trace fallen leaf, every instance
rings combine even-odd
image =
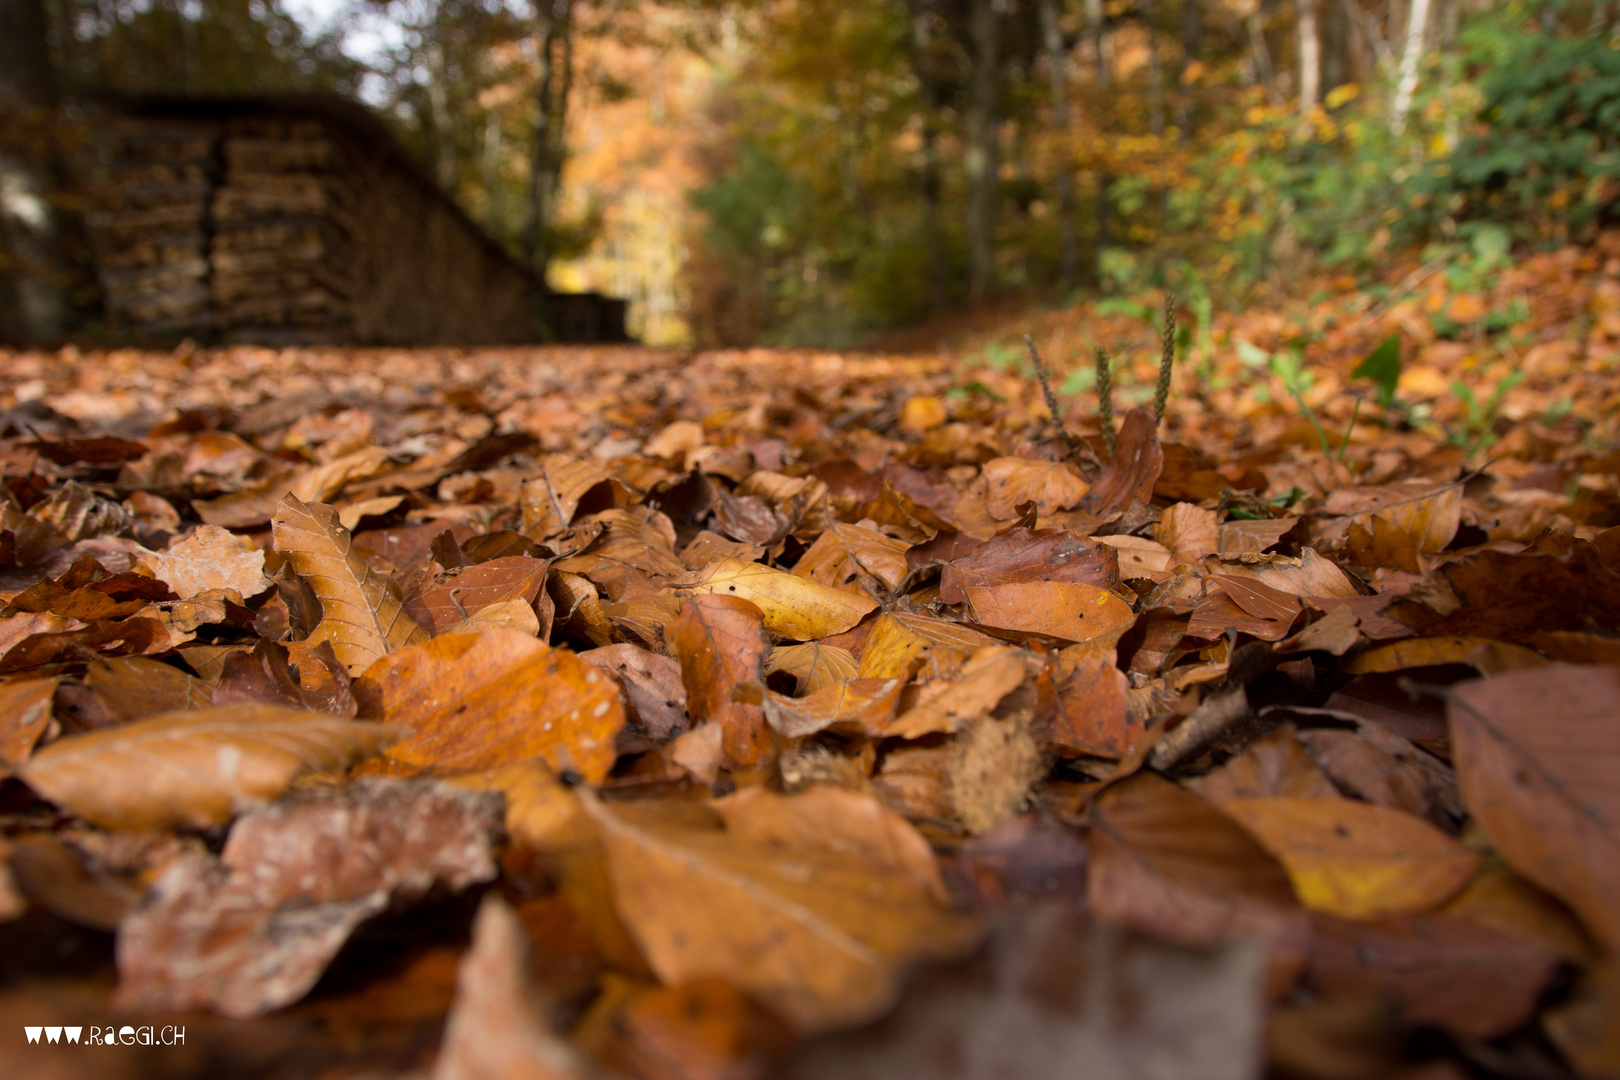
[[[1188,787],[1215,804],[1222,805],[1237,799],[1275,797],[1302,799],[1338,799],[1342,796],[1328,776],[1301,744],[1291,724],[1284,724],[1217,769],[1187,783]],[[1305,736],[1325,733],[1308,731]]]
[[[870,525],[845,523],[834,521],[799,559],[792,571],[794,575],[862,596],[868,595],[861,582],[873,589],[879,585],[886,591],[898,586],[906,574],[908,545],[892,539]]]
[[[1499,862],[1494,860],[1487,863],[1462,891],[1442,908],[1440,913],[1511,936],[1539,943],[1566,960],[1583,965],[1590,963],[1595,955],[1592,945],[1574,914],[1562,903]]]
[[[1458,781],[1467,806],[1500,854],[1518,871],[1570,905],[1596,939],[1613,949],[1620,945],[1620,816],[1620,788],[1610,763],[1620,756],[1620,725],[1615,722],[1620,700],[1620,670],[1605,666],[1552,665],[1489,677],[1455,686],[1446,708]]]
[[[1398,1020],[1407,1025],[1431,1024],[1477,1039],[1491,1039],[1518,1028],[1531,1015],[1558,962],[1556,954],[1533,942],[1511,937],[1459,920],[1434,915],[1356,923],[1318,915],[1313,921],[1312,950],[1305,980],[1315,991],[1332,995],[1375,995],[1396,1008]]]
[[[366,479],[376,475],[389,465],[390,459],[388,452],[377,446],[367,446],[327,462],[297,476],[287,489],[287,494],[299,502],[315,504],[329,503],[352,481]]]
[[[79,925],[111,933],[141,900],[140,890],[109,875],[91,873],[80,854],[56,837],[44,832],[14,837],[11,844],[10,867],[17,887],[30,904]]]
[[[792,1038],[785,1025],[723,979],[704,979],[673,988],[640,984],[609,974],[590,1011],[570,1037],[607,1066],[631,1076],[713,1078],[762,1075]]]
[[[438,637],[378,659],[353,685],[362,713],[397,726],[403,736],[386,750],[387,761],[414,771],[446,773],[495,768],[539,757],[560,772],[571,770],[592,783],[601,783],[616,759],[615,737],[626,720],[615,682],[564,649],[555,649],[519,631],[501,629]]]
[[[620,643],[580,653],[580,659],[615,678],[621,686],[630,709],[629,720],[639,734],[655,742],[663,742],[680,734],[686,720],[686,694],[678,661],[626,643]]]
[[[1171,564],[1195,564],[1204,556],[1214,554],[1221,549],[1217,517],[1214,511],[1201,508],[1191,503],[1177,503],[1164,510],[1161,519],[1155,528],[1154,539],[1172,553]]]
[[[601,463],[574,458],[561,454],[547,455],[541,464],[538,476],[523,485],[519,499],[523,521],[522,533],[535,541],[562,533],[579,513],[589,514],[608,509],[615,504],[618,487]]]
[[[696,724],[712,724],[721,729],[725,760],[735,766],[752,766],[774,752],[774,744],[760,705],[736,700],[737,687],[763,683],[763,663],[769,650],[760,609],[748,600],[728,595],[700,594],[689,598],[679,618],[671,625],[670,643],[679,661],[687,697],[687,710]],[[690,732],[682,738],[696,738],[696,732]]]
[[[1039,634],[1069,643],[1099,642],[1111,645],[1136,622],[1131,608],[1110,591],[1081,583],[1055,581],[968,587],[965,591],[974,621],[979,625],[1016,633]]]
[[[1218,553],[1224,556],[1262,553],[1277,545],[1283,536],[1291,531],[1300,519],[1293,517],[1252,520],[1229,520],[1221,523],[1218,530]]]
[[[987,505],[991,515],[1000,520],[1011,520],[1020,516],[1016,507],[1034,501],[1037,514],[1043,518],[1077,505],[1091,488],[1071,466],[1064,462],[1036,461],[1013,457],[999,457],[984,463],[981,468],[986,484]]]
[[[1467,815],[1453,774],[1444,764],[1400,735],[1374,724],[1363,724],[1354,732],[1331,729],[1302,731],[1297,738],[1340,790],[1373,804],[1400,809],[1448,830]]]
[[[54,678],[20,679],[0,683],[0,766],[18,767],[28,760],[37,742],[47,733],[53,721],[53,703],[60,680]]]
[[[383,725],[345,721],[321,714],[269,706],[235,705],[163,715],[90,734],[65,737],[36,752],[17,774],[43,796],[94,824],[126,830],[158,830],[181,825],[204,829],[225,822],[248,807],[277,797],[300,772],[339,770],[376,751],[396,733]]]
[[[1457,894],[1479,868],[1482,858],[1423,820],[1398,810],[1342,799],[1272,797],[1231,799],[1222,803],[1222,810],[1240,823],[1283,864],[1302,903],[1313,909],[1346,918],[1362,920],[1430,912]]]
[[[310,636],[313,641],[327,640],[352,675],[357,675],[387,653],[426,640],[429,634],[405,613],[387,578],[371,569],[353,547],[349,532],[340,525],[332,506],[307,505],[291,496],[278,506],[273,524],[276,549],[311,586],[319,599],[324,617]]]
[[[860,660],[859,675],[864,678],[900,678],[908,680],[925,666],[937,677],[951,674],[974,652],[984,646],[995,643],[995,639],[978,631],[942,619],[904,612],[883,612],[875,621]]]
[[[958,678],[930,682],[923,687],[913,705],[898,717],[885,733],[888,737],[914,739],[940,732],[956,732],[989,713],[1004,698],[1023,683],[1026,677],[1025,653],[1008,646],[989,645],[980,647],[962,667]]]
[[[1196,1076],[1204,1080],[1243,1080],[1262,1072],[1264,1000],[1261,955],[1243,943],[1194,953],[1089,924],[1083,915],[1048,905],[1009,914],[992,926],[986,948],[969,964],[923,972],[913,980],[895,1016],[871,1029],[813,1040],[790,1056],[772,1074],[786,1080],[838,1077],[847,1080],[996,1080],[1013,1077],[1055,1077],[1082,1073],[1090,1080]]]
[[[1342,541],[1353,525],[1368,528],[1375,514],[1406,536],[1418,552],[1436,553],[1445,549],[1455,536],[1460,524],[1462,507],[1462,483],[1436,484],[1424,481],[1402,481],[1373,487],[1342,487],[1332,491],[1320,511],[1334,520],[1322,523],[1319,538],[1332,542]]]
[[[1620,1012],[1620,961],[1611,954],[1590,968],[1577,984],[1571,999],[1549,1010],[1542,1021],[1547,1034],[1581,1075],[1594,1077],[1620,1075],[1620,1026],[1615,1021]]]
[[[1146,725],[1131,717],[1127,702],[1128,677],[1107,657],[1083,657],[1062,660],[1055,687],[1057,705],[1055,714],[1040,734],[1062,756],[1085,755],[1116,759],[1124,757],[1142,736]]]
[[[392,512],[404,502],[404,496],[395,495],[369,499],[346,506],[339,511],[339,522],[352,532],[358,529],[361,523],[369,518],[380,518]]]
[[[748,601],[760,608],[766,629],[787,638],[800,641],[813,640],[848,630],[878,606],[876,601],[759,564],[726,558],[710,564],[699,573],[695,581],[677,583],[677,587],[697,595],[712,594]]]
[[[204,683],[176,667],[143,657],[115,657],[93,661],[83,678],[108,714],[121,721],[129,721],[156,714],[208,708],[213,703],[210,690]]]
[[[139,564],[147,567],[182,600],[189,600],[211,590],[230,590],[242,598],[253,597],[273,584],[264,573],[264,552],[224,529],[213,525],[204,524],[198,527],[189,537],[173,542],[165,552],[151,552],[140,556]]]
[[[772,648],[763,670],[767,676],[780,671],[796,679],[798,695],[803,696],[856,677],[859,669],[854,657],[848,650],[818,642]]]
[[[762,705],[767,722],[784,738],[801,738],[835,726],[854,729],[874,736],[885,734],[895,716],[904,684],[901,679],[866,679],[854,678],[796,698],[764,690]]]
[[[427,590],[405,602],[404,609],[409,616],[432,635],[449,632],[448,628],[466,621],[482,609],[493,604],[516,600],[534,606],[542,594],[549,560],[512,556],[495,559],[466,568],[443,584]]]
[[[322,641],[312,649],[306,642],[294,642],[308,658],[302,661],[302,668],[296,672],[291,665],[291,649],[261,638],[251,651],[233,651],[223,657],[215,684],[209,692],[213,704],[222,706],[241,702],[288,706],[344,717],[354,717],[357,711],[347,670],[339,664],[329,642]],[[329,678],[323,680],[314,676],[316,667]],[[305,670],[311,674],[306,688]]]
[[[1122,579],[1147,578],[1156,580],[1172,566],[1170,550],[1154,541],[1127,535],[1108,535],[1094,538],[1099,542],[1115,549]]]
[[[1088,899],[1090,910],[1101,921],[1134,929],[1165,941],[1199,948],[1244,939],[1259,941],[1267,951],[1271,972],[1268,981],[1273,992],[1288,988],[1304,960],[1309,919],[1296,900],[1286,872],[1241,826],[1205,801],[1156,775],[1140,773],[1107,787],[1093,804]]]
[[[659,979],[671,985],[708,977],[726,978],[805,1033],[855,1025],[882,1014],[897,1000],[902,966],[917,960],[961,955],[978,939],[976,923],[937,905],[904,867],[853,866],[814,848],[783,849],[747,842],[715,829],[668,825],[626,803],[611,810],[586,793],[580,801],[600,831],[607,852],[616,905]]]
[[[143,904],[120,924],[117,948],[119,979],[116,1007],[149,1011],[208,1009],[236,1018],[258,1016],[296,1001],[309,991],[361,921],[421,901],[437,886],[453,892],[493,879],[497,872],[492,849],[501,821],[500,798],[429,781],[364,780],[336,790],[294,796],[236,821],[219,857],[183,858],[164,872]]]
[[[1082,508],[1093,514],[1105,515],[1122,510],[1134,500],[1149,501],[1164,464],[1164,454],[1157,437],[1157,423],[1146,409],[1134,408],[1127,413],[1115,443],[1113,455],[1082,503]]]
[[[1080,583],[1106,589],[1118,584],[1120,560],[1114,547],[1064,530],[1035,530],[1017,527],[1001,531],[989,540],[945,561],[941,569],[940,596],[945,603],[956,604],[966,601],[965,588],[1020,582],[1058,581]]]
[[[1347,605],[1334,608],[1324,616],[1313,621],[1297,632],[1277,643],[1275,651],[1283,655],[1304,652],[1319,652],[1341,657],[1363,641],[1359,625],[1359,620],[1351,607]]]
[[[493,891],[484,897],[473,923],[471,947],[457,966],[456,992],[432,1075],[435,1080],[576,1080],[589,1074],[576,1052],[549,1028],[547,1003],[533,975],[530,940],[509,905]]]

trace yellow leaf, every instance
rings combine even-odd
[[[1222,810],[1234,818],[1282,863],[1302,903],[1311,908],[1348,919],[1368,919],[1430,912],[1458,893],[1479,868],[1482,858],[1427,822],[1401,811],[1349,799],[1238,798],[1222,803]]]
[[[814,640],[848,630],[879,605],[873,599],[861,597],[769,567],[735,558],[723,558],[705,567],[695,582],[675,586],[699,594],[727,595],[750,601],[761,609],[766,629],[783,637],[799,641]]]

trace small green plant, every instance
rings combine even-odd
[[[1471,388],[1460,381],[1452,381],[1451,391],[1465,405],[1466,417],[1463,426],[1447,429],[1447,442],[1463,449],[1466,456],[1470,458],[1494,444],[1497,439],[1494,423],[1506,394],[1524,380],[1524,372],[1513,372],[1499,381],[1487,399],[1480,401]]]
[[[1332,451],[1324,429],[1316,413],[1306,401],[1304,396],[1314,383],[1314,375],[1305,369],[1302,353],[1296,349],[1271,354],[1246,341],[1239,339],[1237,346],[1241,361],[1252,367],[1264,367],[1277,377],[1295,401],[1317,435],[1325,457],[1332,457]]]

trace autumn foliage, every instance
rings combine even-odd
[[[1380,343],[1425,313],[1435,282],[1380,303],[1343,293],[1303,313],[1323,334],[1307,368],[1248,363],[1285,350],[1290,312],[1255,310],[1207,328],[1208,356],[1184,356],[1161,424],[1129,351],[1117,370],[1122,420],[1110,453],[1087,394],[1065,390],[1056,420],[1033,379],[935,356],[620,350],[55,352],[6,355],[0,539],[0,1057],[10,1075],[321,1075],[473,1077],[1054,1076],[1078,1060],[1097,1077],[1609,1076],[1620,1070],[1620,786],[1620,525],[1614,421],[1617,257],[1600,247],[1516,271],[1540,342],[1476,431],[1448,385],[1481,386],[1468,340],[1400,340],[1394,397],[1354,375]],[[87,1052],[15,1041],[18,1024],[186,1024],[186,1047]],[[1056,347],[1060,384],[1091,360]],[[1088,332],[1117,341],[1129,328],[1101,313]],[[1433,305],[1468,315],[1460,292]]]

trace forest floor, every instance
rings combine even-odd
[[[1612,233],[1595,246],[1534,256],[1485,274],[1462,265],[1393,265],[1382,289],[1329,278],[1185,335],[1161,424],[1152,416],[1162,297],[997,313],[916,336],[909,352],[228,348],[0,354],[0,1072],[9,1077],[1045,1077],[1078,1060],[1092,1077],[1506,1078],[1620,1074],[1620,242]],[[1063,425],[1054,424],[1020,338],[1027,331],[1052,365]],[[1093,349],[1113,355],[1114,439],[1099,424]]]

